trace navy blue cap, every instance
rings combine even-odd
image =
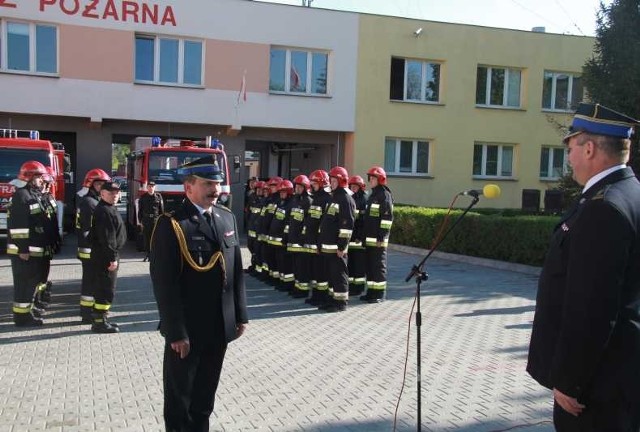
[[[214,155],[210,155],[185,164],[178,168],[177,173],[183,181],[187,176],[195,176],[206,180],[222,182],[224,181],[224,175],[217,160]]]
[[[108,181],[102,184],[101,190],[109,191],[111,192],[116,191],[120,191],[121,187],[119,183],[111,181]]]
[[[639,121],[599,104],[581,103],[578,108],[573,119],[569,132],[562,141],[566,142],[570,138],[583,132],[600,135],[629,139],[634,132],[634,128]]]

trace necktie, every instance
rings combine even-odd
[[[217,234],[216,230],[215,225],[213,222],[212,215],[209,211],[205,211],[204,213],[203,211],[203,215],[210,227],[212,231],[213,235],[213,237],[217,239]]]

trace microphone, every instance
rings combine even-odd
[[[500,197],[501,193],[499,186],[492,184],[487,184],[480,190],[471,189],[460,192],[459,195],[470,196],[476,198],[483,194],[487,198],[491,199]]]

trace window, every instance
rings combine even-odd
[[[401,175],[428,175],[429,171],[429,142],[425,141],[405,139],[387,138],[385,141],[385,154],[384,165],[386,173]]]
[[[520,107],[521,70],[513,69],[479,66],[477,69],[476,105],[491,106],[512,107],[516,108]]]
[[[41,74],[58,74],[58,54],[57,27],[49,25],[20,22],[0,21],[0,54],[0,69],[8,71],[16,71]]]
[[[394,100],[424,102],[439,102],[440,84],[440,64],[431,62],[398,58],[391,58],[390,99]]]
[[[298,94],[304,94],[327,95],[327,89],[328,53],[311,51],[282,48],[272,48],[270,54],[270,69],[269,90],[273,92],[280,92]]]
[[[580,76],[572,74],[556,72],[545,71],[543,81],[542,108],[551,110],[572,111],[576,109],[578,105],[582,100],[583,96],[583,89],[582,80]]]
[[[177,39],[173,38],[138,35],[135,41],[135,80],[139,82],[149,82],[190,86],[201,86],[203,82],[203,41]]]
[[[489,144],[474,144],[473,167],[473,175],[484,177],[513,177],[513,169],[514,145]]]
[[[540,179],[549,179],[553,180],[558,179],[567,173],[566,162],[566,149],[563,147],[542,147],[541,151],[540,166]]]

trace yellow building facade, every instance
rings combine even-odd
[[[587,95],[580,76],[583,64],[592,54],[594,38],[541,33],[368,15],[360,15],[355,132],[347,136],[345,161],[350,173],[364,175],[372,165],[384,166],[396,202],[433,207],[447,207],[458,192],[469,189],[479,189],[492,182],[502,189],[501,197],[495,200],[481,199],[480,206],[502,208],[518,208],[522,205],[523,189],[538,189],[543,203],[546,190],[556,187],[558,178],[566,171],[566,154],[562,143],[563,127],[569,125],[573,109]]]

